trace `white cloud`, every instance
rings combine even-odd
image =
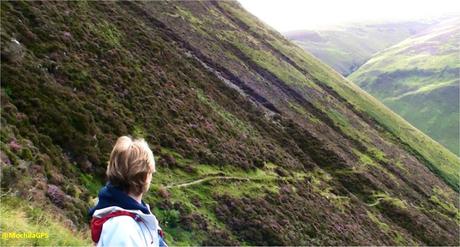
[[[439,15],[456,13],[460,14],[460,1],[456,0],[238,0],[244,8],[269,25],[281,32],[293,30],[319,28],[343,24],[344,23],[366,21],[391,21],[415,19],[440,16]]]

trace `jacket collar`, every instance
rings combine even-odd
[[[116,187],[109,183],[107,183],[100,191],[98,195],[98,202],[95,207],[91,208],[89,211],[89,216],[92,218],[96,210],[98,210],[110,207],[117,207],[121,208],[125,210],[130,210],[139,211],[146,215],[151,214],[149,206],[142,201],[141,200],[141,204],[131,197],[126,193],[117,187]]]

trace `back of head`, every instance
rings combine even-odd
[[[123,136],[118,138],[110,155],[106,173],[108,179],[111,184],[120,188],[126,192],[131,193],[135,195],[139,195],[147,191],[149,186],[147,183],[146,179],[149,173],[155,172],[155,163],[153,154],[147,143],[142,139],[138,139],[134,140],[127,136]]]

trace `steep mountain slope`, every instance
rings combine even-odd
[[[68,218],[80,230],[87,228],[85,214],[104,179],[103,175],[110,150],[117,137],[124,134],[146,137],[158,159],[158,171],[145,198],[163,225],[170,245],[335,245],[404,244],[459,245],[458,176],[459,160],[450,152],[413,127],[356,86],[258,21],[234,1],[108,2],[77,2],[1,2],[2,16],[1,117],[2,197],[20,196],[27,204],[36,201],[32,207],[50,207]]]
[[[351,80],[379,99],[390,108],[399,114],[416,127],[458,155],[460,155],[459,132],[459,121],[460,117],[459,108],[459,90],[460,80],[459,76],[460,66],[459,60],[460,24],[459,18],[443,22],[375,55],[358,70],[349,76]]]
[[[288,32],[284,34],[287,38],[315,56],[323,62],[327,64],[343,75],[347,76],[357,69],[376,53],[397,43],[423,30],[437,22],[437,20],[425,21],[387,22],[370,24],[360,23],[345,25],[322,30],[301,30]]]

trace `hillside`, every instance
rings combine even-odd
[[[387,22],[365,23],[357,23],[316,30],[301,30],[288,32],[284,34],[287,38],[315,56],[320,60],[330,66],[343,75],[347,76],[356,70],[376,53],[398,43],[403,40],[423,30],[437,22],[437,20],[427,20],[425,21]]]
[[[66,243],[78,243],[88,231],[86,213],[104,180],[104,173],[108,156],[117,137],[126,134],[145,138],[151,145],[158,162],[151,189],[145,198],[163,225],[169,245],[459,245],[459,160],[455,155],[413,127],[374,98],[252,16],[235,1],[67,2],[1,2],[1,8],[1,160],[1,199],[3,212],[18,204],[66,218],[62,226],[78,233]],[[27,221],[22,214],[10,214],[8,219],[32,224],[19,229],[34,229],[38,221]],[[18,231],[13,224],[1,224],[2,232]]]
[[[459,61],[460,19],[455,19],[443,22],[403,41],[375,55],[358,70],[349,76],[349,79],[377,98],[416,127],[458,155],[460,155],[459,132],[460,111],[459,106],[459,90],[460,80],[459,76],[460,66]]]

